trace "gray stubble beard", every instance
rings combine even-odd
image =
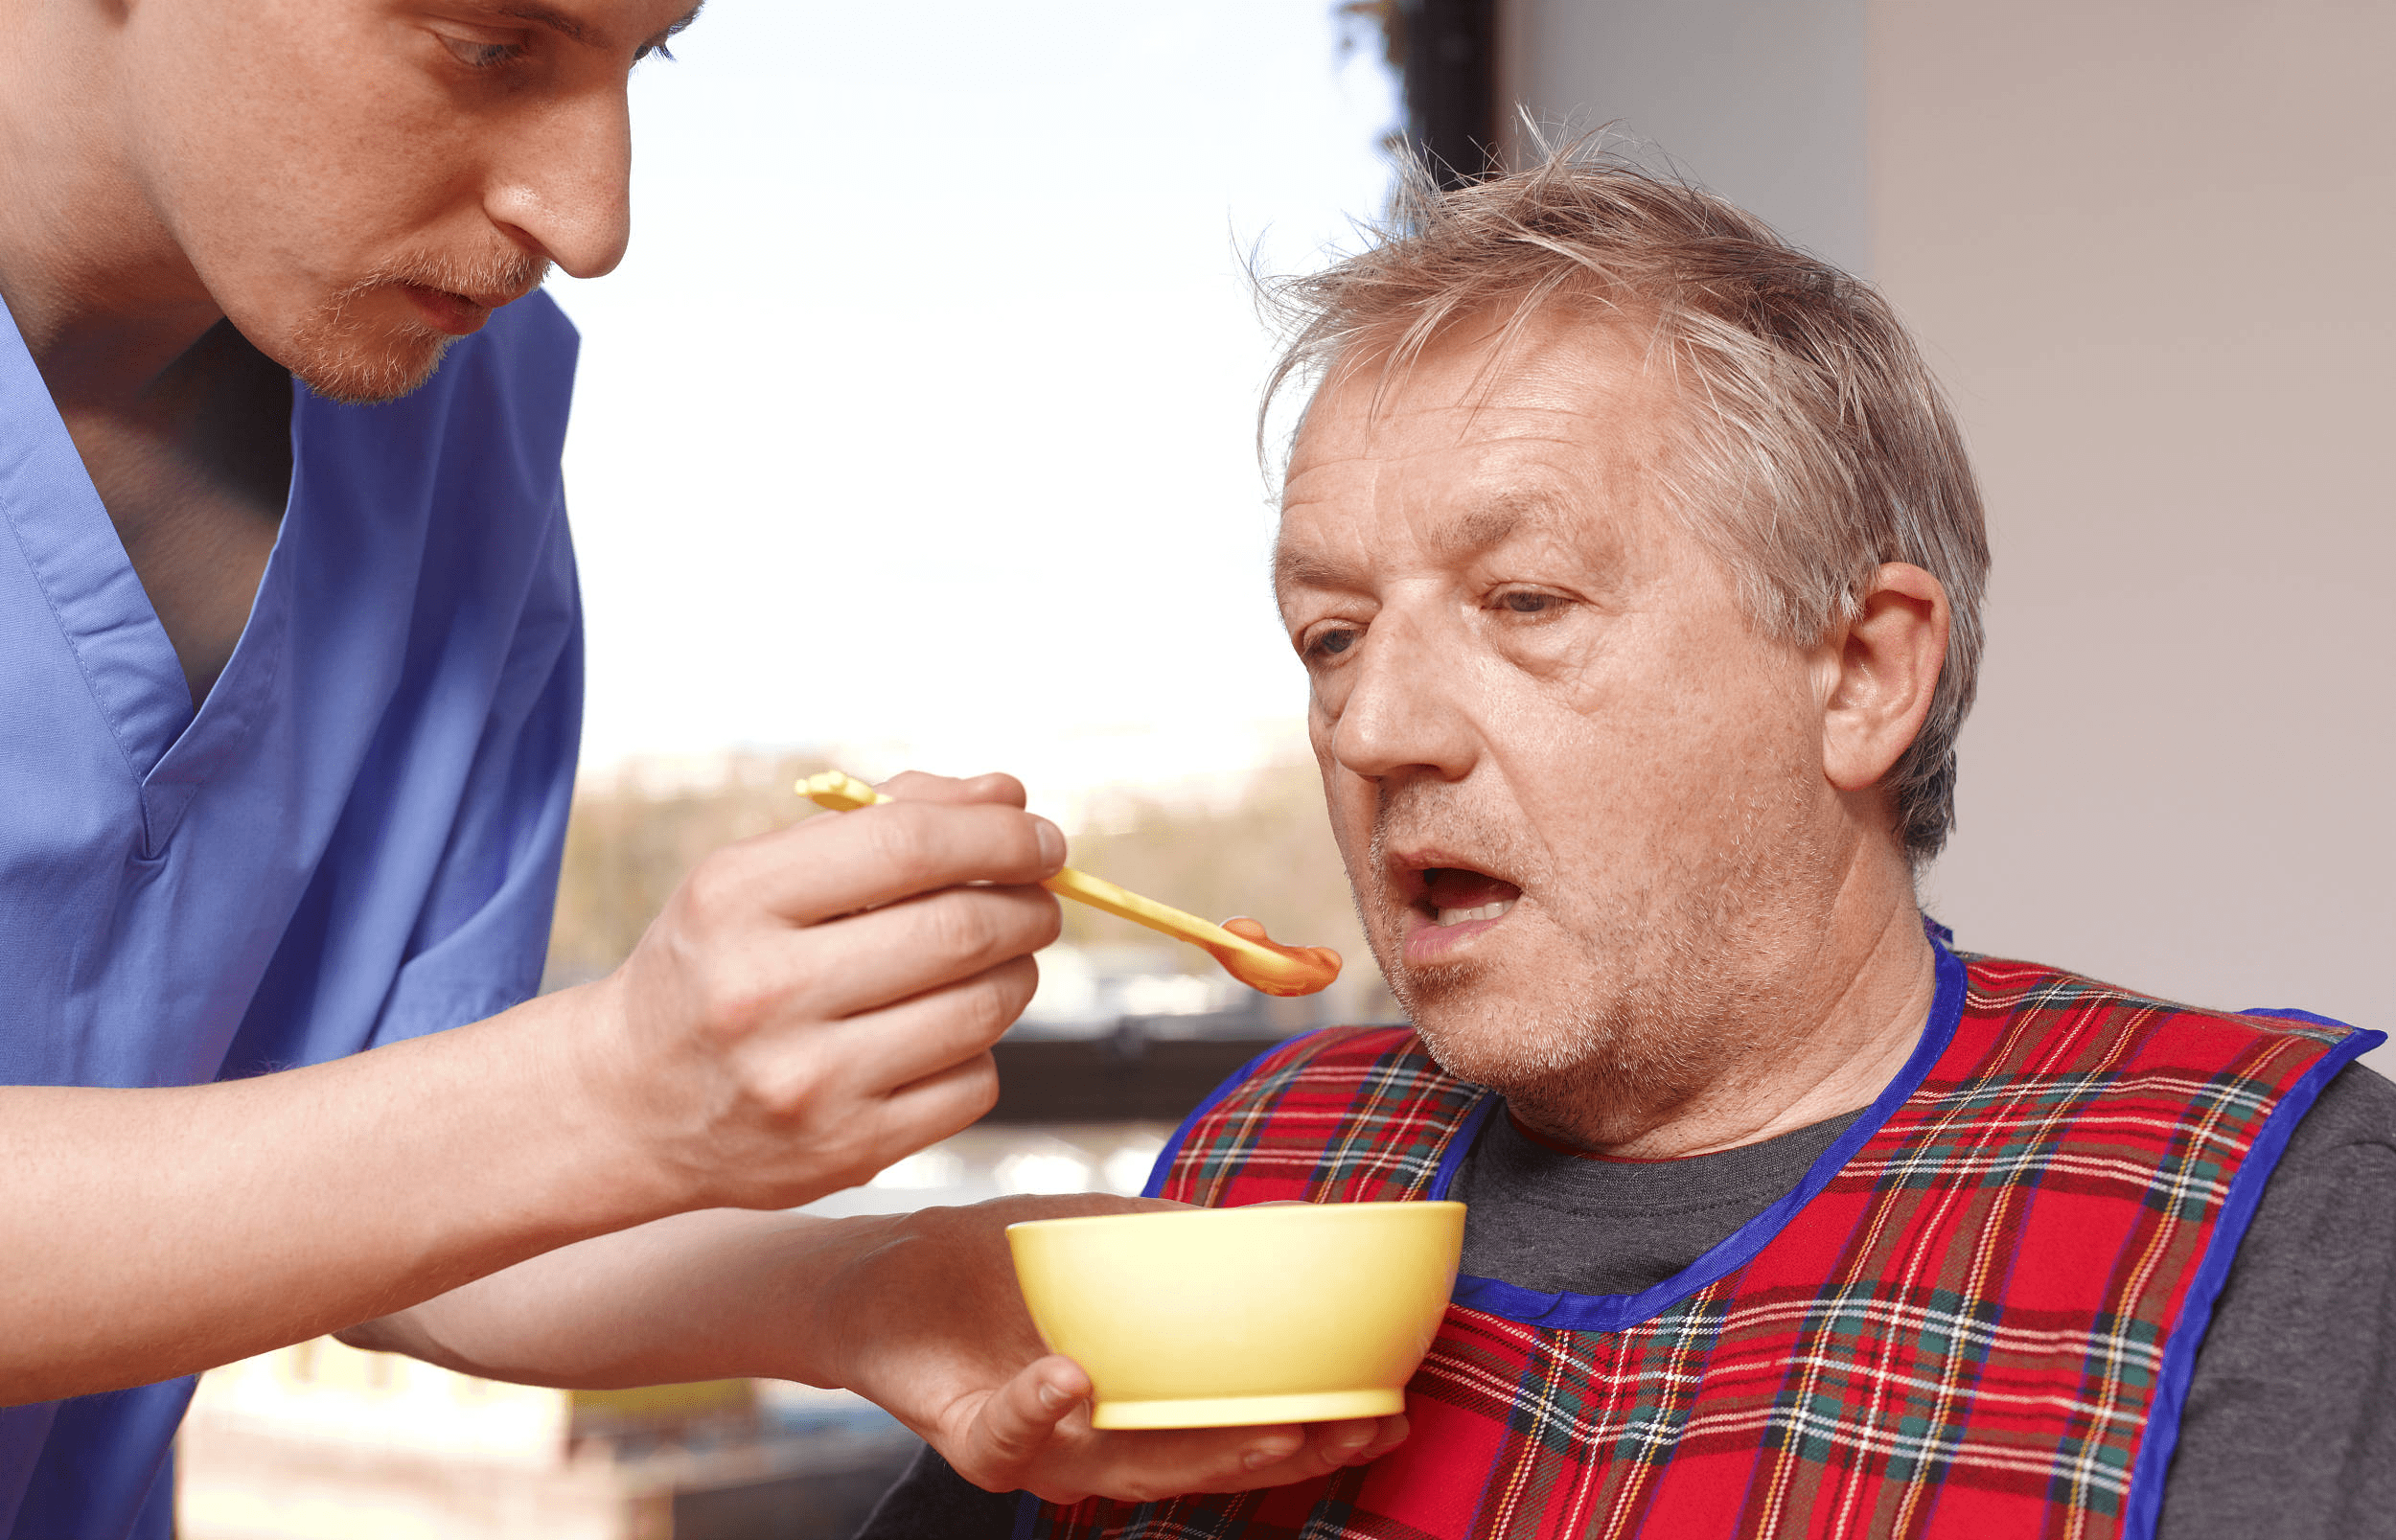
[[[1624,1142],[1662,1124],[1755,1057],[1777,1003],[1747,969],[1737,967],[1743,939],[1772,923],[1778,884],[1766,862],[1772,796],[1753,797],[1716,880],[1697,885],[1671,912],[1649,907],[1611,927],[1604,957],[1596,929],[1566,931],[1584,960],[1573,978],[1554,980],[1560,998],[1545,1011],[1497,1022],[1472,1005],[1491,968],[1472,960],[1414,970],[1398,954],[1402,924],[1375,925],[1358,897],[1364,928],[1393,992],[1435,1059],[1453,1075],[1501,1092],[1518,1117],[1537,1131],[1590,1148]],[[1381,871],[1386,819],[1377,816],[1371,850],[1376,873]],[[1521,883],[1527,893],[1558,891],[1552,874]]]

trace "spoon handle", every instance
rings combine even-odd
[[[1182,940],[1211,948],[1231,949],[1268,966],[1279,965],[1284,959],[1258,944],[1202,918],[1160,903],[1076,869],[1066,866],[1041,885],[1053,892]],[[843,812],[891,800],[864,783],[835,770],[810,776],[798,783],[797,792],[826,809]]]
[[[1041,885],[1050,891],[1182,940],[1240,952],[1269,965],[1279,961],[1278,955],[1221,926],[1135,893],[1074,868],[1064,867]]]

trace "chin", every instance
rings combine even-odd
[[[1501,1089],[1569,1066],[1586,1051],[1584,1024],[1563,1016],[1543,1000],[1516,1000],[1506,984],[1523,982],[1520,971],[1491,967],[1478,960],[1460,960],[1430,967],[1412,967],[1386,952],[1380,960],[1394,995],[1434,1056],[1452,1075]]]
[[[1466,961],[1423,969],[1385,968],[1394,992],[1433,1058],[1452,1075],[1499,1092],[1534,1123],[1559,1133],[1568,1129],[1587,1142],[1643,1125],[1660,1110],[1680,1104],[1713,1076],[1739,1045],[1741,1034],[1711,1020],[1674,988],[1643,988],[1588,958],[1550,955],[1507,966]]]
[[[317,395],[346,404],[380,404],[398,400],[419,388],[436,372],[453,337],[430,330],[422,334],[334,348],[310,349],[288,362],[292,374]]]
[[[1401,996],[1416,1029],[1441,1067],[1461,1078],[1504,1091],[1569,1073],[1608,1047],[1610,1035],[1583,1017],[1552,1008],[1513,1008],[1502,1001],[1474,1002],[1453,999],[1434,1002]]]
[[[265,350],[314,394],[347,404],[377,404],[398,400],[419,388],[435,373],[455,336],[422,320],[374,285],[359,285],[325,300],[283,330],[277,347]]]

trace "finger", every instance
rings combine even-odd
[[[1311,1465],[1302,1473],[1290,1468],[1307,1448],[1304,1429],[1288,1425],[1210,1430],[1106,1434],[1108,1461],[1100,1488],[1102,1495],[1124,1501],[1145,1501],[1185,1492],[1236,1491],[1281,1484],[1318,1472]]]
[[[1378,1418],[1360,1418],[1315,1425],[1309,1429],[1309,1450],[1324,1462],[1325,1470],[1340,1468],[1361,1460],[1380,1431]]]
[[[810,819],[726,847],[702,863],[685,885],[685,895],[703,910],[734,919],[760,910],[806,926],[920,894],[974,883],[1035,885],[1062,866],[1066,852],[1065,837],[1050,821],[996,801],[950,805],[928,800],[907,800]]]
[[[983,1402],[959,1449],[950,1455],[951,1463],[967,1479],[988,1490],[1004,1492],[1022,1488],[1033,1462],[1055,1433],[1056,1425],[1092,1392],[1088,1377],[1071,1360],[1051,1354],[1025,1367]]]
[[[877,1170],[925,1146],[950,1137],[979,1120],[997,1102],[1000,1082],[994,1059],[987,1051],[893,1091],[880,1103],[880,1123],[872,1170]]]
[[[875,789],[895,799],[952,803],[995,803],[1021,808],[1026,806],[1026,791],[1016,777],[999,772],[964,778],[948,777],[910,770],[879,784]]]
[[[850,1016],[833,1026],[827,1046],[828,1062],[858,1065],[867,1090],[884,1094],[986,1052],[1028,1004],[1038,987],[1038,965],[1030,956],[1018,956],[963,979],[886,1007]]]
[[[973,978],[1007,961],[1028,955],[1055,940],[1063,925],[1057,900],[1041,888],[982,886],[931,893],[799,931],[787,938],[788,962],[796,979],[805,981],[804,1011],[812,1019],[849,1016],[881,1009]]]
[[[1266,1487],[1320,1478],[1361,1460],[1377,1429],[1376,1419],[1360,1419],[1310,1426],[1303,1430],[1302,1440],[1281,1459],[1257,1462],[1244,1473],[1242,1484],[1249,1487]]]
[[[1391,1452],[1405,1441],[1411,1431],[1409,1421],[1402,1414],[1379,1418],[1375,1434],[1361,1455],[1349,1462],[1358,1464],[1367,1463]]]
[[[1117,1501],[1138,1503],[1192,1492],[1238,1491],[1301,1479],[1296,1473],[1261,1482],[1257,1475],[1280,1470],[1304,1444],[1303,1432],[1297,1427],[1279,1427],[1089,1433],[1061,1429],[1048,1449],[1038,1455],[1019,1484],[1048,1502],[1069,1504],[1094,1494]]]
[[[1365,1464],[1398,1446],[1408,1432],[1402,1415],[1377,1419],[1357,1419],[1313,1425],[1304,1430],[1302,1441],[1293,1440],[1287,1453],[1270,1459],[1253,1455],[1237,1482],[1191,1489],[1215,1490],[1258,1489],[1323,1478],[1343,1468]]]

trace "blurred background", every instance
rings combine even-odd
[[[1269,1002],[1222,979],[1201,956],[1076,908],[1028,1018],[1002,1046],[1004,1100],[987,1122],[818,1207],[858,1213],[1020,1191],[1137,1190],[1170,1127],[1213,1081],[1275,1038],[1325,1021],[1394,1018],[1357,935],[1303,747],[1303,679],[1277,631],[1264,577],[1272,504],[1255,454],[1255,396],[1273,355],[1246,274],[1318,266],[1384,208],[1397,138],[1471,176],[1521,153],[1517,111],[1697,179],[1887,291],[1951,390],[1987,489],[1996,561],[1983,689],[1963,747],[1962,827],[1924,896],[1967,948],[2026,955],[2208,1005],[2291,1004],[2385,1027],[2396,612],[2383,591],[2396,550],[2385,447],[2396,392],[2396,321],[2378,294],[2396,234],[2396,131],[2384,106],[2396,8],[2343,0],[1255,0],[829,6],[811,0],[712,0],[703,21],[635,77],[635,242],[614,276],[551,286],[585,335],[567,471],[588,616],[590,703],[549,977],[567,984],[613,968],[687,866],[716,844],[798,816],[790,782],[809,770],[1014,771],[1072,837],[1076,863],[1195,911],[1257,914],[1278,937],[1340,946],[1351,968],[1327,1000]],[[846,1396],[750,1381],[596,1395],[498,1386],[317,1342],[208,1375],[180,1449],[185,1540],[846,1535],[913,1445],[887,1417]]]

